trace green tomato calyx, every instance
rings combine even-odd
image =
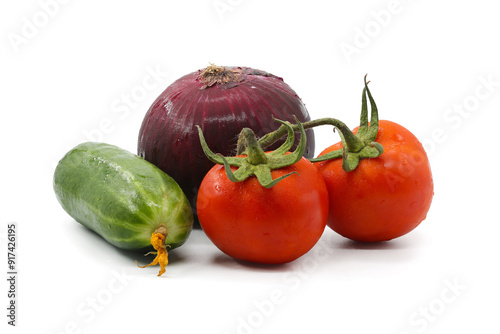
[[[288,122],[277,120],[287,131],[287,139],[280,147],[273,151],[265,152],[256,137],[255,133],[249,128],[245,128],[240,132],[237,149],[238,155],[244,156],[226,157],[212,152],[208,146],[202,132],[201,128],[197,126],[201,144],[205,155],[213,162],[224,166],[227,177],[234,182],[241,182],[253,175],[256,176],[259,182],[264,187],[269,189],[285,178],[298,173],[293,172],[274,179],[272,177],[271,171],[277,169],[292,165],[296,163],[303,157],[306,146],[306,136],[304,128],[300,122],[296,119],[298,131],[300,132],[300,140],[297,147],[293,152],[289,152],[295,140],[294,127]],[[233,172],[231,166],[239,168]]]
[[[364,80],[365,86],[362,95],[362,106],[359,129],[356,135],[349,130],[337,126],[343,144],[342,148],[328,153],[319,157],[309,160],[312,162],[316,162],[334,159],[342,157],[343,161],[343,168],[346,172],[353,171],[358,165],[361,159],[368,158],[375,158],[380,156],[383,152],[383,146],[379,143],[375,141],[378,133],[379,123],[378,110],[375,102],[368,87],[368,83],[365,75]],[[371,112],[370,121],[368,121],[368,114],[367,95],[370,102]]]

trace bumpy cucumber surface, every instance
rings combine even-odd
[[[77,221],[100,235],[110,243],[122,249],[137,250],[144,250],[151,247],[150,240],[152,234],[160,226],[165,226],[168,232],[164,243],[173,249],[183,244],[191,232],[193,221],[192,210],[186,197],[177,183],[173,179],[151,163],[125,150],[109,144],[89,142],[77,146],[66,154],[57,165],[54,175],[54,189],[58,200],[66,212]]]

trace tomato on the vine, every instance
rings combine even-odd
[[[430,207],[433,195],[433,180],[428,159],[422,145],[412,133],[397,123],[380,120],[376,141],[384,147],[384,153],[378,157],[363,159],[354,170],[347,172],[342,169],[342,160],[331,160],[314,163],[322,174],[329,191],[330,211],[328,222],[328,226],[343,236],[356,241],[373,242],[390,240],[401,236],[411,231],[424,220]],[[324,150],[320,156],[342,148],[342,143],[337,143]],[[352,131],[357,134],[358,127]]]
[[[401,236],[411,231],[425,219],[433,198],[433,181],[429,161],[423,146],[411,132],[399,124],[385,120],[379,121],[377,107],[368,87],[365,75],[365,86],[363,90],[361,119],[360,126],[351,131],[342,123],[335,119],[335,123],[341,134],[342,141],[326,149],[317,158],[312,159],[325,180],[329,192],[330,210],[327,225],[343,236],[356,241],[369,242],[387,241]],[[368,109],[366,95],[369,99],[371,107],[371,119],[368,123]]]
[[[271,152],[264,152],[249,128],[241,133],[246,148],[245,155],[225,158],[214,154],[207,148],[200,129],[200,138],[205,152],[210,159],[217,163],[207,174],[203,180],[199,189],[197,201],[197,212],[201,227],[210,240],[223,252],[236,259],[258,263],[277,264],[290,262],[305,254],[317,243],[325,228],[328,215],[328,193],[324,180],[315,166],[303,156],[305,145],[305,130],[300,126],[302,136],[297,148],[293,153],[287,152],[294,140],[293,130],[290,124],[282,123],[288,127],[288,139],[280,148]]]
[[[309,251],[320,238],[325,228],[328,215],[328,194],[324,180],[314,165],[304,158],[293,165],[272,171],[273,179],[295,171],[300,175],[292,175],[284,179],[269,189],[262,187],[256,178],[252,177],[240,182],[232,182],[227,178],[223,166],[217,165],[212,168],[203,180],[199,189],[197,206],[198,218],[205,233],[221,251],[237,259],[260,263],[285,263],[294,260]]]

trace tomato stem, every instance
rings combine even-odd
[[[337,119],[331,118],[322,118],[302,123],[303,129],[308,129],[323,125],[329,125],[333,126],[339,130],[347,139],[346,144],[351,151],[359,151],[364,145],[352,132],[347,126],[346,124]],[[264,149],[270,146],[287,134],[287,127],[283,125],[273,132],[267,134],[260,138],[258,141],[261,147]],[[298,125],[292,125],[293,131],[299,131]]]
[[[239,138],[237,146],[245,151],[241,153],[246,154],[248,158],[248,162],[254,165],[263,164],[267,163],[267,158],[265,152],[258,143],[255,133],[249,128],[244,128],[240,133]]]
[[[331,118],[323,118],[302,123],[304,129],[312,128],[323,125],[330,125],[339,130],[339,134],[344,148],[337,150],[316,158],[310,159],[311,162],[316,162],[335,159],[343,157],[343,167],[345,171],[351,171],[355,169],[362,158],[374,158],[380,156],[383,152],[383,146],[375,141],[378,133],[379,116],[378,118],[378,110],[375,102],[368,87],[368,83],[365,74],[364,81],[364,86],[362,94],[362,104],[360,120],[360,125],[356,135],[348,128],[346,124],[337,119]],[[260,138],[258,142],[263,149],[273,144],[285,135],[287,130],[283,125],[275,131],[267,134]],[[368,108],[367,97],[370,102],[371,111],[370,120],[368,122]],[[292,125],[293,130],[298,132],[298,125]]]

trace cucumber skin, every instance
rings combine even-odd
[[[187,239],[193,226],[193,215],[189,202],[178,184],[169,176],[152,164],[134,154],[112,145],[101,143],[87,142],[77,146],[66,154],[59,162],[55,170],[53,183],[56,196],[65,211],[78,222],[97,233],[110,243],[122,249],[141,250],[152,249],[150,242],[151,235],[159,225],[167,226],[168,233],[164,243],[172,249],[181,246]]]

